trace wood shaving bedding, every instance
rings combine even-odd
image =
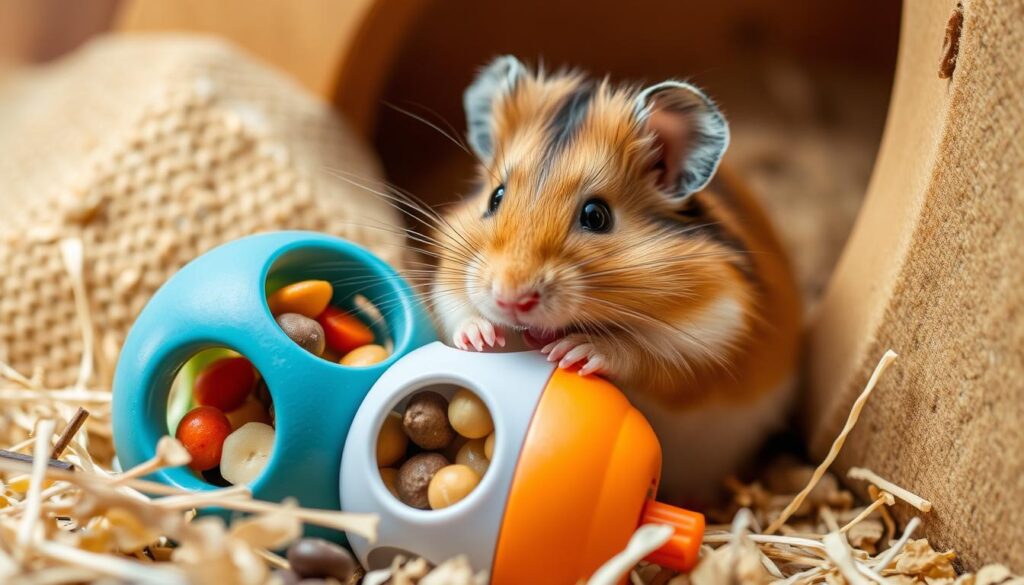
[[[82,279],[81,240],[68,239],[60,244],[75,299],[85,352],[76,382],[71,388],[43,388],[42,372],[20,373],[0,361],[0,443],[15,453],[32,452],[31,458],[0,457],[0,583],[108,582],[258,584],[282,582],[273,570],[289,568],[287,560],[273,553],[300,536],[303,523],[353,531],[374,538],[377,516],[300,508],[292,502],[277,504],[253,500],[248,489],[240,485],[197,494],[139,478],[156,470],[187,463],[189,453],[172,437],[163,437],[153,459],[121,473],[112,470],[109,388],[88,388],[93,367],[91,318]],[[927,514],[933,504],[866,469],[852,468],[849,477],[868,482],[863,506],[828,470],[880,376],[896,355],[885,353],[825,460],[816,469],[789,458],[771,464],[761,481],[747,484],[734,479],[725,483],[733,496],[727,507],[708,512],[709,524],[699,564],[689,575],[680,575],[641,560],[670,535],[663,527],[641,526],[624,551],[609,561],[587,582],[593,585],[613,585],[625,577],[633,585],[801,584],[988,585],[1024,585],[1024,580],[1002,565],[989,565],[972,574],[956,575],[954,551],[935,551],[926,539],[914,537],[921,518],[913,518],[899,533],[887,509],[901,500]],[[398,558],[388,568],[352,577],[367,585],[484,585],[488,575],[474,570],[462,556],[433,567],[423,559]],[[213,506],[252,513],[229,527],[218,517],[196,517],[196,509]],[[81,414],[79,405],[88,406],[88,416]]]

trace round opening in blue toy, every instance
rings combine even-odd
[[[238,352],[225,347],[211,347],[195,353],[178,370],[168,394],[167,420],[168,432],[180,440],[192,456],[191,470],[204,481],[218,487],[255,482],[262,474],[271,457],[276,441],[273,400],[265,379],[249,359]]]
[[[377,436],[375,456],[381,480],[389,492],[405,505],[426,510],[437,510],[458,504],[478,487],[487,471],[494,451],[495,427],[489,408],[471,389],[451,384],[432,384],[409,391],[384,418]]]
[[[392,332],[406,327],[407,319],[401,318],[408,307],[403,307],[403,291],[395,287],[402,284],[396,273],[384,271],[360,258],[339,257],[336,251],[313,248],[303,248],[286,252],[273,263],[266,277],[265,290],[267,309],[288,338],[310,353],[341,366],[363,368],[385,362],[395,351],[395,342]]]

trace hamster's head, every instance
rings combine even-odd
[[[452,253],[442,253],[435,296],[462,291],[476,310],[493,322],[526,331],[536,344],[573,331],[650,333],[652,327],[675,327],[676,322],[727,292],[728,280],[735,280],[735,250],[712,238],[688,215],[693,195],[703,189],[711,179],[730,140],[727,123],[715,104],[696,87],[681,81],[668,81],[645,88],[621,87],[574,72],[532,72],[513,57],[500,57],[484,69],[464,94],[469,143],[479,161],[478,189],[449,214],[438,238]]]

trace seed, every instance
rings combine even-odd
[[[346,354],[339,362],[342,365],[358,367],[372,365],[385,360],[389,355],[388,351],[383,347],[375,344],[368,344],[357,348]]]
[[[304,579],[308,578],[329,577],[345,583],[355,570],[355,563],[350,553],[342,547],[318,538],[304,538],[289,546],[286,555],[292,570]]]
[[[432,391],[421,391],[413,396],[409,401],[403,417],[403,426],[406,433],[412,441],[422,448],[430,450],[442,449],[450,443],[455,436],[455,432],[448,420],[448,401],[441,395]]]
[[[441,509],[452,505],[462,500],[478,485],[480,478],[471,468],[465,465],[456,464],[447,466],[437,471],[430,482],[428,490],[428,498],[431,509]]]
[[[402,417],[396,412],[390,412],[385,419],[378,436],[376,453],[377,457],[377,466],[382,467],[387,467],[397,462],[405,455],[408,443],[408,438],[402,427]]]
[[[404,503],[415,508],[424,509],[429,509],[428,488],[435,473],[439,470],[449,465],[449,461],[443,456],[437,453],[422,453],[412,457],[401,466],[398,472],[397,482],[396,486],[399,498]]]
[[[296,313],[282,313],[275,318],[277,322],[286,335],[301,347],[314,355],[321,356],[325,350],[326,344],[324,331],[321,325],[315,320]]]
[[[269,296],[267,300],[269,309],[273,315],[279,315],[285,313],[297,313],[309,318],[315,318],[322,313],[327,307],[333,294],[333,288],[329,282],[321,280],[306,280],[284,286]]]
[[[485,439],[474,439],[467,442],[459,451],[455,459],[455,463],[467,466],[473,470],[477,475],[482,477],[486,471],[490,463],[489,459],[485,455]]]
[[[459,389],[454,395],[448,407],[448,417],[453,428],[461,435],[471,439],[476,439],[485,437],[495,429],[489,410],[480,398],[475,394],[465,389]]]
[[[270,458],[272,452],[275,435],[274,429],[265,423],[250,422],[233,432],[224,440],[223,451],[220,461],[220,470],[223,478],[235,485],[248,483],[256,479],[263,470]]]

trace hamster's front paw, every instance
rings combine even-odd
[[[604,375],[611,375],[608,358],[590,340],[581,336],[571,335],[548,344],[540,350],[547,355],[550,362],[558,361],[558,368],[567,369],[580,363],[579,375],[593,374]]]
[[[452,341],[457,348],[468,351],[472,350],[483,351],[485,347],[493,347],[497,344],[503,348],[506,343],[504,332],[482,317],[468,317],[457,326],[453,335]]]

